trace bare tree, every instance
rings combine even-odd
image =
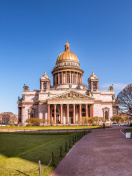
[[[4,112],[0,114],[0,123],[8,124],[9,123],[13,123],[17,122],[17,119],[16,115],[11,112]]]
[[[132,112],[132,84],[127,85],[120,93],[119,93],[117,97],[119,104],[119,113],[126,113],[131,114]]]

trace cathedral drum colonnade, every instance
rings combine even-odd
[[[53,86],[51,86],[50,79],[46,73],[40,78],[40,90],[29,90],[29,87],[24,84],[22,98],[18,98],[18,123],[25,123],[27,118],[34,118],[38,117],[41,119],[45,119],[48,123],[57,124],[77,124],[79,118],[86,117],[92,117],[96,116],[103,117],[106,121],[106,122],[110,123],[110,119],[113,115],[118,114],[118,103],[115,99],[115,94],[112,86],[110,86],[109,90],[99,90],[99,80],[97,76],[92,71],[92,75],[88,79],[88,86],[83,84],[83,77],[84,71],[80,67],[79,61],[77,57],[74,53],[70,51],[70,46],[68,42],[65,45],[65,50],[58,57],[55,65],[52,71],[53,79]]]

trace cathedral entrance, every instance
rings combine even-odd
[[[73,111],[69,111],[69,123],[73,124]]]

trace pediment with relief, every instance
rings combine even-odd
[[[67,93],[57,96],[58,97],[53,97],[52,100],[55,99],[60,99],[58,100],[65,99],[88,99],[92,100],[94,99],[90,97],[86,95],[85,95],[75,92],[71,92],[73,91]]]

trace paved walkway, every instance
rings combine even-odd
[[[126,139],[124,134],[120,133],[120,129],[124,129],[126,127],[112,127],[114,128],[104,129],[106,130],[101,129],[97,129],[93,130],[93,132],[87,135],[78,142],[76,144],[72,150],[67,155],[59,164],[55,171],[50,175],[53,176],[132,176],[132,139]]]

